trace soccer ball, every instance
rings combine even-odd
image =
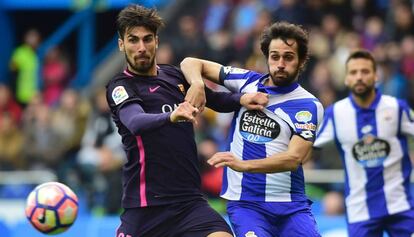
[[[28,195],[25,211],[26,216],[32,225],[38,230],[43,233],[52,235],[61,233],[67,230],[74,222],[77,216],[78,208],[78,199],[75,193],[68,187],[62,183],[54,182],[48,182],[39,185]]]

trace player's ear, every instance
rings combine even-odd
[[[158,36],[158,34],[155,38],[155,45],[156,43],[155,48],[158,49],[159,40],[157,39],[159,39]]]
[[[124,51],[124,43],[122,39],[118,38],[118,43],[119,51]]]

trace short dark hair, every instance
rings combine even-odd
[[[361,59],[359,58],[370,60],[372,63],[374,72],[376,72],[376,68],[377,68],[376,62],[372,54],[368,51],[364,49],[360,49],[353,51],[348,57],[346,61],[346,67],[351,59]]]
[[[159,28],[164,26],[164,23],[162,19],[158,14],[157,10],[153,8],[146,8],[142,6],[136,4],[132,4],[124,8],[118,15],[116,23],[117,23],[117,28],[118,34],[121,39],[124,37],[125,32],[129,29],[133,27],[141,26],[146,28],[156,34]]]
[[[302,69],[308,60],[309,56],[308,47],[308,35],[307,31],[303,29],[300,25],[297,25],[286,22],[276,22],[269,27],[264,30],[261,36],[260,45],[262,51],[267,59],[269,55],[269,48],[270,42],[274,39],[282,39],[286,44],[288,39],[294,39],[298,46],[298,52],[299,62],[301,63],[300,68]]]

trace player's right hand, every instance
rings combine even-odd
[[[196,123],[196,119],[195,118],[198,113],[199,113],[199,109],[198,109],[190,104],[189,102],[185,101],[184,102],[179,104],[177,108],[171,113],[170,117],[170,121],[174,123],[181,122],[189,122]]]
[[[185,101],[187,101],[192,105],[199,110],[200,114],[204,109],[206,102],[205,87],[203,81],[194,81],[190,87],[186,92]]]
[[[249,93],[243,94],[241,98],[240,99],[240,104],[245,107],[249,110],[263,110],[268,103],[269,101],[268,94],[260,92],[256,92],[254,93]]]

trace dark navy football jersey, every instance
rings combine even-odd
[[[123,191],[122,206],[126,208],[152,206],[167,204],[175,202],[186,201],[201,198],[199,165],[192,123],[188,122],[173,123],[167,122],[157,128],[133,135],[129,130],[119,119],[119,109],[129,103],[138,103],[146,113],[155,114],[171,113],[177,105],[184,101],[186,91],[189,87],[182,73],[178,68],[168,65],[158,65],[158,76],[138,76],[126,70],[112,79],[107,86],[107,99],[110,106],[113,118],[118,128],[128,159],[123,168]],[[230,94],[221,101],[229,101],[226,110],[237,110],[240,106]],[[206,93],[207,101],[212,97],[212,93]],[[216,101],[218,97],[226,96],[222,93],[211,100]]]

